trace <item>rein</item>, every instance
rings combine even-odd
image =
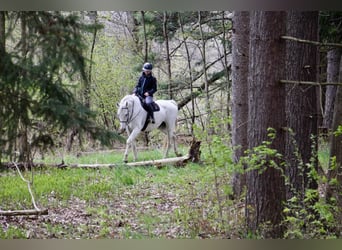
[[[134,113],[134,107],[135,103],[133,99],[133,101],[132,112],[130,112],[129,108],[127,107],[123,107],[120,109],[127,109],[128,116],[126,121],[122,121],[120,120],[121,123],[124,123],[129,124],[131,122],[140,114],[141,110],[133,117]],[[131,115],[129,114],[131,113]]]

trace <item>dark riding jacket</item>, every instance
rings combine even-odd
[[[151,74],[147,75],[143,72],[141,76],[139,78],[136,86],[133,91],[133,93],[142,97],[145,98],[144,93],[147,92],[149,93],[149,96],[153,97],[153,95],[157,90],[157,81],[155,77]]]

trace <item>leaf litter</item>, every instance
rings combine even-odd
[[[142,238],[231,238],[230,234],[223,230],[221,223],[222,219],[215,210],[215,195],[211,186],[196,188],[196,184],[191,182],[179,183],[155,183],[152,175],[147,177],[143,182],[132,185],[114,187],[112,192],[98,194],[92,199],[85,200],[72,195],[67,201],[60,201],[53,192],[48,195],[48,215],[34,216],[24,216],[8,217],[0,216],[0,222],[4,233],[10,228],[14,228],[22,232],[19,237],[14,234],[13,238],[43,239],[119,239]]]

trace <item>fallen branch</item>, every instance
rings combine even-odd
[[[21,173],[21,172],[17,164],[15,163],[13,163],[15,166],[22,180],[27,183],[29,194],[30,192],[32,202],[34,207],[37,210],[35,211],[40,211],[40,210],[37,206],[31,189],[30,181],[26,180]]]
[[[6,211],[0,210],[0,216],[10,216],[31,215],[46,215],[48,214],[48,210],[47,209],[39,210],[31,209],[33,210],[16,210],[10,211],[12,210]]]
[[[32,203],[35,209],[29,210],[18,210],[10,211],[12,210],[6,211],[0,210],[0,215],[5,216],[9,216],[28,215],[44,215],[48,214],[48,210],[46,209],[42,209],[44,210],[39,209],[37,205],[36,204],[33,193],[31,187],[30,181],[26,180],[22,174],[19,167],[17,163],[12,162],[13,166],[14,165],[18,172],[22,180],[27,183],[28,190],[31,196]]]

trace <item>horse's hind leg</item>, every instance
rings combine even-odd
[[[174,153],[177,155],[175,156],[180,156],[182,155],[178,152],[177,145],[176,134],[174,133],[172,133],[171,137],[173,145]]]
[[[171,137],[169,131],[167,131],[166,136],[167,139],[165,149],[163,158],[167,158],[168,156],[168,155],[170,148],[170,141]]]

